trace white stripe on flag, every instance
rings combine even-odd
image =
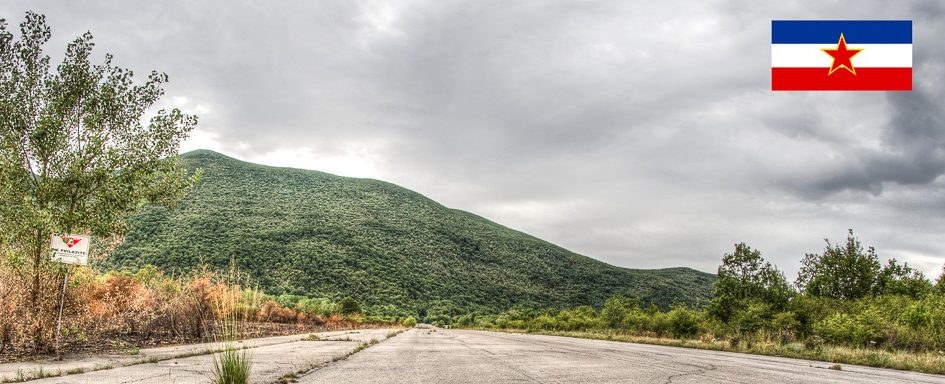
[[[836,49],[836,44],[772,44],[772,67],[798,67],[829,68],[833,62],[833,58],[821,49]],[[856,67],[912,67],[912,44],[848,44],[847,49],[864,49],[852,58],[852,64]]]

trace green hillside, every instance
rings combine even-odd
[[[236,160],[211,151],[201,150],[181,155],[186,167],[203,169],[205,175],[187,198],[175,208],[150,207],[129,219],[130,229],[125,242],[107,262],[106,267],[133,269],[149,263],[169,271],[185,271],[204,265],[223,270],[232,256],[240,270],[249,274],[267,293],[288,293],[337,299],[348,295],[379,311],[410,310],[420,307],[442,306],[481,311],[502,310],[517,304],[534,307],[599,305],[612,294],[633,295],[665,307],[674,302],[697,304],[706,302],[715,276],[686,268],[643,270],[619,268],[570,251],[467,212],[450,209],[412,191],[382,181],[342,177],[314,171],[264,166]]]

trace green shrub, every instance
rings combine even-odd
[[[637,333],[642,333],[651,331],[652,316],[640,310],[634,310],[627,314],[624,319],[624,325],[627,330]]]
[[[477,318],[476,314],[466,314],[457,317],[453,323],[455,325],[463,327],[474,325],[476,324],[476,318]]]
[[[580,306],[575,308],[561,311],[557,317],[562,326],[566,330],[587,330],[600,328],[604,328],[604,323],[598,316],[596,309],[589,306]]]
[[[350,297],[347,297],[338,304],[338,313],[343,315],[348,316],[361,312],[361,307],[359,302]]]
[[[771,322],[771,329],[777,336],[781,343],[793,341],[796,337],[800,324],[794,312],[781,312],[773,315]]]
[[[324,317],[327,317],[334,313],[336,306],[331,300],[324,298],[309,298],[305,297],[297,301],[294,308],[300,312],[312,315],[316,315]]]
[[[639,300],[627,298],[625,297],[615,296],[607,299],[604,304],[601,310],[600,316],[605,324],[612,328],[618,328],[623,326],[625,318],[629,312],[639,308]]]
[[[304,296],[288,294],[281,294],[276,298],[276,302],[280,305],[287,308],[296,308],[297,304],[304,298]]]
[[[732,323],[736,332],[746,334],[755,333],[769,326],[767,316],[770,308],[767,304],[759,302],[752,302],[740,311],[736,312],[732,318]]]
[[[701,315],[699,312],[683,307],[674,307],[668,314],[669,330],[675,337],[682,338],[692,337],[698,333],[701,319]]]
[[[408,316],[401,322],[402,326],[410,328],[416,326],[417,322],[416,318],[412,316]]]
[[[884,341],[884,331],[889,328],[878,313],[875,308],[869,308],[858,314],[853,315],[845,313],[838,313],[822,321],[815,326],[815,333],[828,342],[836,344],[843,344],[859,346],[871,346]]]
[[[529,323],[528,329],[547,330],[558,330],[557,322],[554,317],[550,316],[547,314],[542,314],[535,318],[531,321]]]
[[[670,333],[671,329],[669,317],[667,313],[658,312],[658,311],[649,315],[649,322],[648,327],[649,331],[658,336],[664,336]]]

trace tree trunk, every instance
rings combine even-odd
[[[42,261],[42,252],[43,232],[37,228],[33,248],[33,273],[32,284],[30,294],[30,302],[35,317],[33,333],[34,343],[34,347],[36,351],[43,351],[46,346],[42,337],[45,324],[45,308],[40,304]]]

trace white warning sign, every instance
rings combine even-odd
[[[51,260],[56,262],[79,265],[88,265],[88,259],[90,239],[88,236],[76,235],[51,235]]]

